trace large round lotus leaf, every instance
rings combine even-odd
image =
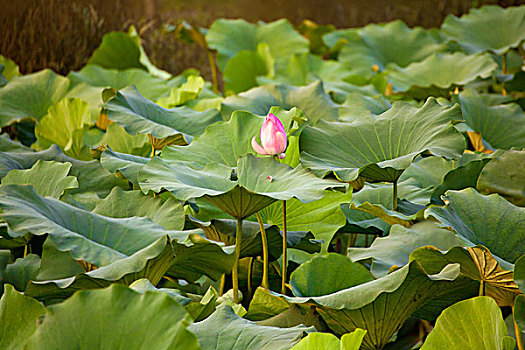
[[[323,318],[328,326],[337,336],[354,331],[357,327],[368,331],[363,341],[362,349],[373,350],[383,348],[394,334],[408,318],[411,314],[429,301],[439,298],[446,300],[445,307],[450,305],[450,300],[457,300],[464,296],[458,288],[465,283],[461,280],[456,280],[459,274],[459,264],[450,264],[438,274],[428,275],[416,261],[411,263],[393,272],[382,278],[355,286],[332,294],[318,297],[288,297],[272,293],[273,298],[280,298],[288,303],[288,307],[297,304],[307,307],[315,306],[316,310]]]
[[[364,283],[372,281],[373,278],[368,270],[361,264],[352,262],[348,257],[335,253],[328,253],[314,257],[313,259],[300,265],[297,269],[292,272],[290,279],[290,284],[294,295],[300,297],[310,297],[326,295]]]
[[[353,75],[369,79],[375,74],[372,68],[375,64],[379,70],[383,71],[389,63],[394,63],[401,67],[405,67],[412,63],[421,61],[433,53],[446,50],[446,45],[440,42],[433,36],[423,28],[409,28],[402,20],[398,20],[381,25],[371,24],[354,32],[348,32],[344,37],[347,41],[347,43],[339,55],[338,59],[351,67],[352,76]]]
[[[113,283],[128,285],[137,279],[144,278],[149,279],[152,283],[157,284],[173,263],[175,259],[173,252],[173,248],[167,236],[158,239],[150,245],[143,249],[128,257],[118,260],[111,264],[99,268],[86,273],[78,273],[73,276],[61,279],[32,281],[25,292],[25,294],[41,301],[57,299],[64,299],[68,297],[78,290],[103,288],[108,286]]]
[[[367,184],[359,191],[353,194],[352,202],[349,206],[344,204],[341,208],[347,219],[347,224],[343,231],[350,233],[367,233],[381,235],[389,231],[391,225],[398,224],[407,227],[411,226],[415,218],[412,212],[404,214],[393,210],[392,184]],[[421,205],[426,205],[429,201],[430,190],[416,187],[410,180],[398,183],[398,209],[402,211],[404,201]]]
[[[494,148],[505,149],[509,149],[513,147],[525,148],[525,114],[519,105],[514,103],[504,104],[494,104],[490,96],[483,96],[478,94],[472,90],[466,90],[459,95],[459,101],[463,114],[463,118],[470,128],[474,131],[480,133],[483,140],[487,142]]]
[[[16,79],[0,90],[0,126],[6,126],[26,118],[30,118],[38,121],[48,113],[48,109],[66,97],[71,98],[80,98],[88,102],[93,121],[97,119],[102,102],[100,96],[101,88],[93,87],[86,84],[78,84],[73,87],[70,81],[66,78],[56,74],[50,70],[44,70],[39,72],[27,75]]]
[[[511,48],[518,47],[521,42],[525,39],[525,7],[511,7],[504,9],[498,6],[485,6],[479,9],[471,9],[470,13],[459,18],[453,15],[448,15],[443,24],[441,30],[451,39],[459,43],[467,53],[474,53],[486,51],[491,51],[500,55],[505,53]]]
[[[520,293],[519,288],[513,280],[512,265],[507,263],[500,264],[486,247],[480,245],[475,247],[454,247],[444,254],[441,250],[432,246],[427,246],[414,250],[410,255],[410,260],[417,260],[428,273],[435,273],[441,271],[442,268],[448,264],[457,263],[461,265],[461,274],[475,282],[477,295],[484,295],[492,297],[501,306],[512,306],[516,295]]]
[[[525,206],[525,151],[510,150],[495,156],[493,160],[484,167],[478,179],[477,186],[478,191],[488,194],[493,193],[497,193],[514,204],[520,206]]]
[[[14,77],[17,77],[21,75],[19,71],[19,68],[17,64],[12,60],[4,56],[0,55],[0,65],[4,65],[4,69],[1,74],[7,81],[11,81]]]
[[[179,243],[174,241],[170,242],[166,235],[130,256],[116,261],[110,264],[88,272],[77,273],[61,279],[32,281],[26,290],[26,294],[43,301],[57,298],[61,299],[69,296],[78,290],[87,289],[94,289],[108,286],[113,283],[129,285],[140,278],[146,278],[155,285],[159,283],[163,275],[167,275],[173,278],[179,278],[194,281],[205,275],[217,280],[222,274],[230,272],[234,262],[234,255],[226,253],[221,247],[210,241],[200,240],[195,236],[191,236],[188,241]]]
[[[161,158],[169,163],[181,161],[204,166],[211,162],[219,162],[234,168],[240,156],[249,153],[256,155],[251,144],[251,139],[255,136],[259,136],[261,127],[264,121],[263,117],[247,112],[238,111],[233,113],[230,120],[213,124],[208,127],[205,132],[194,139],[189,146],[174,146],[165,148],[162,153]],[[293,134],[293,131],[298,129],[298,125],[306,119],[301,111],[295,108],[288,111],[273,106],[269,111],[279,118],[288,134]],[[286,151],[287,155],[283,162],[294,166],[298,164],[299,152],[297,142],[298,135],[288,137],[288,147]]]
[[[431,188],[431,202],[435,204],[444,204],[440,197],[448,190],[460,190],[469,187],[475,187],[480,174],[486,165],[492,160],[496,153],[490,154],[481,153],[483,154],[464,153],[459,160],[448,160],[443,158],[433,157],[424,158],[411,164],[401,176],[399,181],[410,181],[422,189]]]
[[[373,259],[371,270],[372,274],[376,277],[382,277],[386,275],[392,267],[399,267],[408,264],[410,254],[416,249],[423,246],[432,246],[445,251],[455,246],[463,246],[461,240],[451,231],[437,227],[437,225],[430,221],[426,221],[414,225],[410,228],[406,228],[400,225],[393,225],[388,236],[376,238],[370,247],[366,248],[350,248],[348,255],[353,261],[359,261],[369,259]]]
[[[27,346],[32,349],[100,349],[104,348],[155,349],[200,349],[197,339],[187,328],[191,321],[183,307],[171,297],[165,293],[148,291],[143,294],[138,293],[127,287],[119,285],[113,285],[106,289],[91,291],[81,291],[62,303],[48,307],[46,316],[34,335],[28,339]],[[133,322],[122,322],[122,320],[133,320]],[[119,327],[114,326],[119,323]]]
[[[447,207],[432,207],[426,210],[426,215],[435,217],[445,225],[452,227],[463,240],[469,245],[484,245],[496,256],[513,264],[521,255],[525,254],[525,246],[523,242],[523,232],[525,232],[525,209],[513,205],[497,194],[486,196],[482,195],[472,188],[468,188],[461,191],[448,191],[446,195],[448,202]]]
[[[99,47],[93,53],[88,61],[88,65],[97,65],[109,69],[113,69],[124,70],[130,68],[136,68],[143,69],[160,78],[164,79],[168,79],[172,76],[167,72],[159,69],[151,63],[141,44],[141,39],[132,25],[127,33],[123,32],[112,32],[105,34]]]
[[[31,148],[24,145],[18,141],[12,140],[10,139],[9,134],[5,133],[0,135],[0,151],[3,152],[31,152],[35,151]]]
[[[207,126],[222,119],[218,110],[211,109],[204,112],[199,112],[184,106],[171,109],[165,109],[140,95],[135,87],[129,87],[120,91],[116,91],[114,96],[107,101],[104,106],[110,119],[125,128],[127,132],[133,135],[138,134],[151,134],[154,138],[162,139],[179,134],[183,134],[193,136],[203,133]]]
[[[206,35],[207,46],[218,51],[217,62],[220,69],[224,71],[228,60],[232,58],[240,51],[245,50],[256,51],[259,44],[264,43],[268,45],[272,57],[278,60],[285,60],[292,55],[296,53],[303,53],[308,52],[309,47],[308,40],[295,31],[289,21],[285,19],[281,19],[267,24],[263,23],[256,25],[252,24],[240,19],[234,20],[224,19],[220,19],[215,21],[209,29]]]
[[[96,146],[101,147],[107,147],[116,152],[132,155],[141,156],[151,156],[152,147],[147,136],[143,134],[131,135],[127,133],[123,127],[115,123],[112,123],[107,126],[106,132],[102,138]]]
[[[320,119],[333,120],[338,120],[339,106],[332,101],[329,95],[325,92],[322,81],[318,81],[309,85],[301,87],[296,87],[283,84],[278,85],[274,84],[258,87],[242,93],[228,97],[223,101],[221,111],[224,119],[229,120],[233,112],[237,110],[248,111],[258,115],[267,115],[271,107],[278,106],[284,109],[288,110],[294,107],[300,108],[313,124]]]
[[[97,65],[87,65],[77,72],[69,72],[68,77],[74,84],[83,82],[93,86],[108,88],[112,88],[120,90],[130,85],[135,85],[140,93],[149,100],[156,100],[169,94],[171,88],[167,82],[141,69],[132,68],[121,70],[104,68]]]
[[[43,305],[33,299],[18,292],[10,285],[4,286],[4,292],[0,301],[0,323],[2,326],[0,329],[0,348],[9,350],[19,348],[27,338],[33,334],[37,328],[37,321],[46,311]]]
[[[346,188],[346,185],[332,180],[322,180],[300,167],[294,169],[284,164],[279,164],[271,158],[256,158],[251,154],[247,154],[239,158],[236,169],[219,163],[208,163],[205,167],[198,169],[193,168],[183,163],[173,163],[169,164],[156,157],[145,167],[139,171],[139,180],[141,189],[146,192],[150,190],[158,193],[162,188],[170,191],[177,199],[186,200],[203,196],[228,214],[236,218],[245,218],[277,200],[287,200],[294,197],[304,202],[310,202],[321,198],[324,194],[324,190],[330,188]]]
[[[103,168],[119,177],[123,177],[138,186],[138,174],[140,169],[152,159],[150,158],[115,152],[108,148],[102,154],[100,158],[100,163]]]
[[[165,201],[161,199],[143,195],[141,191],[126,191],[116,186],[107,197],[98,201],[93,212],[100,215],[117,218],[142,217],[148,217],[155,223],[167,230],[183,230],[184,226],[185,216],[181,203],[170,197]]]
[[[514,349],[515,344],[508,346],[504,346],[504,338],[508,337],[508,331],[500,309],[492,298],[481,296],[456,303],[445,310],[438,318],[435,326],[426,339],[421,349],[423,350],[442,349],[461,350],[468,349],[493,349],[510,350]]]
[[[35,280],[37,277],[41,262],[41,260],[38,255],[34,254],[30,254],[22,258],[16,259],[13,263],[9,264],[5,267],[5,270],[1,272],[2,276],[2,284],[9,284],[13,286],[20,291],[25,291],[28,284],[31,280]]]
[[[239,317],[229,305],[220,305],[210,317],[203,321],[192,324],[189,328],[197,337],[202,348],[205,349],[228,350],[261,349],[273,349],[280,350],[288,349],[307,333],[315,331],[314,327],[306,327],[302,325],[286,328],[263,326],[259,325],[254,322]]]
[[[48,114],[41,119],[37,124],[35,128],[35,133],[37,140],[36,146],[41,150],[49,148],[53,144],[58,144],[66,155],[77,159],[88,160],[92,159],[86,147],[84,147],[83,137],[91,124],[91,116],[88,110],[88,104],[80,99],[76,98],[65,98],[49,108]]]
[[[439,105],[434,98],[430,98],[420,109],[404,102],[395,102],[391,109],[376,117],[364,116],[351,123],[330,123],[320,120],[315,127],[306,127],[300,137],[301,163],[319,176],[325,176],[332,172],[342,181],[353,181],[359,176],[378,181],[396,181],[418,154],[427,153],[448,158],[458,158],[465,147],[464,137],[451,125],[450,120],[461,119],[459,106],[450,107]]]
[[[8,172],[14,169],[30,169],[38,160],[49,161],[67,162],[72,164],[70,175],[75,176],[79,184],[78,188],[72,189],[71,194],[91,192],[95,192],[103,198],[116,186],[128,188],[127,180],[118,179],[103,168],[99,162],[95,160],[89,161],[82,161],[71,158],[63,154],[58,146],[54,145],[48,149],[40,152],[24,152],[16,153],[0,152],[0,177],[4,177]]]
[[[70,250],[73,257],[77,260],[84,260],[98,267],[102,267],[132,254],[150,244],[158,238],[166,235],[186,239],[189,232],[167,231],[147,218],[111,218],[86,211],[49,197],[45,198],[38,195],[31,186],[15,185],[8,185],[0,188],[0,206],[3,210],[2,217],[7,223],[10,230],[10,235],[14,237],[23,236],[29,232],[36,235],[49,234],[49,238],[54,244],[56,248],[62,251]]]
[[[66,190],[78,188],[78,182],[75,176],[67,176],[72,166],[70,163],[63,163],[52,161],[46,161],[38,160],[30,169],[24,170],[15,169],[9,172],[1,181],[2,186],[13,184],[27,185],[31,185],[40,196],[45,197],[49,196],[57,199],[61,197]]]
[[[265,63],[256,51],[242,50],[237,53],[233,58],[228,61],[224,70],[224,75],[225,91],[228,92],[239,93],[245,91],[258,85],[256,77],[267,74],[267,69]]]
[[[294,346],[291,350],[358,350],[367,331],[360,329],[356,329],[355,331],[343,335],[340,340],[332,334],[319,332],[311,333]]]
[[[488,54],[472,55],[467,55],[458,52],[451,54],[443,54],[437,53],[430,56],[421,62],[413,63],[405,68],[398,67],[394,65],[390,66],[387,72],[387,80],[392,83],[394,92],[408,92],[411,90],[435,88],[444,89],[449,89],[454,86],[458,85],[462,86],[473,81],[477,78],[489,78],[497,67],[497,63]]]

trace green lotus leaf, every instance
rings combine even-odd
[[[348,94],[343,102],[340,112],[339,121],[346,122],[351,122],[360,117],[360,115],[369,114],[379,115],[391,108],[391,104],[383,95],[377,94],[370,96],[361,93],[357,91],[353,91]]]
[[[316,330],[312,327],[298,326],[287,328],[272,327],[259,325],[254,322],[239,317],[230,306],[224,305],[220,305],[210,317],[203,321],[192,324],[188,329],[192,331],[197,337],[202,348],[204,349],[231,350],[237,350],[250,348],[259,349],[288,349],[296,343],[305,334]]]
[[[92,86],[121,90],[130,85],[135,85],[138,91],[146,98],[150,100],[156,100],[169,94],[171,87],[169,83],[141,69],[135,68],[131,68],[122,70],[114,69],[107,69],[97,65],[87,65],[77,72],[71,72],[67,75],[73,84],[82,83],[86,83]]]
[[[430,56],[420,62],[413,63],[404,68],[392,64],[387,71],[387,80],[392,83],[394,92],[406,92],[415,94],[417,96],[428,96],[431,88],[438,89],[432,93],[448,96],[448,91],[439,91],[439,89],[444,90],[448,90],[455,86],[462,86],[474,81],[477,77],[486,78],[490,77],[497,67],[497,63],[488,54],[468,55],[459,52],[451,54],[443,54],[437,53]],[[418,89],[423,89],[423,93],[418,93]]]
[[[169,95],[166,97],[160,99],[156,102],[163,107],[168,108],[179,106],[193,100],[197,99],[197,98],[204,87],[205,83],[204,79],[199,76],[191,75],[187,77],[186,82],[182,83],[180,86],[171,88]]]
[[[501,152],[495,154],[479,154],[465,153],[457,160],[451,160],[435,157],[429,157],[421,159],[411,164],[401,176],[400,181],[406,180],[416,184],[421,188],[430,188],[432,191],[430,201],[435,204],[444,204],[440,197],[448,190],[460,190],[469,187],[476,187],[477,181],[485,166]]]
[[[308,52],[309,48],[308,40],[295,31],[290,22],[286,19],[282,19],[269,23],[261,23],[257,25],[249,23],[241,19],[234,20],[226,19],[219,19],[214,22],[209,29],[206,35],[206,41],[209,47],[218,51],[217,62],[220,69],[224,72],[227,62],[231,59],[240,51],[245,50],[256,51],[259,44],[264,43],[268,45],[271,55],[277,61],[283,61],[295,53],[303,53]]]
[[[147,136],[143,134],[131,135],[127,133],[123,127],[115,123],[112,123],[107,126],[106,132],[98,144],[100,146],[109,146],[113,151],[121,153],[145,157],[151,155],[152,147]]]
[[[46,312],[45,307],[35,300],[18,292],[11,285],[6,285],[0,303],[0,324],[2,324],[2,328],[0,328],[0,347],[7,350],[16,349],[20,347],[26,339],[36,331],[38,319]]]
[[[141,348],[170,349],[174,348],[193,349],[200,349],[196,337],[186,329],[191,321],[183,307],[172,298],[164,293],[147,291],[143,294],[138,293],[127,287],[119,285],[113,285],[105,289],[89,291],[80,291],[67,300],[60,304],[48,307],[46,316],[34,334],[27,341],[26,346],[31,349],[74,348],[117,348],[121,346],[125,348]],[[135,320],[115,329],[114,324],[131,319]],[[94,327],[94,323],[100,326]]]
[[[284,109],[288,110],[294,107],[300,108],[313,124],[320,119],[333,120],[338,120],[338,110],[339,106],[332,101],[325,91],[321,81],[317,81],[309,85],[301,87],[295,87],[283,84],[273,84],[254,88],[240,94],[227,97],[223,102],[221,111],[224,119],[229,121],[233,112],[239,110],[251,112],[258,115],[267,115],[271,107],[278,106]]]
[[[421,108],[417,108],[407,103],[401,102],[394,103],[391,109],[376,117],[365,116],[351,123],[331,123],[320,120],[315,127],[306,127],[300,135],[301,163],[319,176],[325,176],[332,172],[342,181],[354,181],[360,176],[377,181],[397,181],[401,174],[419,154],[426,153],[447,158],[458,158],[465,147],[464,137],[450,124],[450,119],[461,119],[459,106],[449,107],[439,105],[434,98],[429,98]]]
[[[525,206],[525,151],[510,150],[494,156],[492,161],[483,168],[477,182],[477,189],[482,193],[498,193],[513,204],[521,206]]]
[[[207,126],[221,119],[220,112],[211,109],[205,112],[198,112],[188,107],[178,107],[171,109],[166,109],[146,99],[138,93],[135,87],[130,87],[119,91],[104,104],[109,119],[124,127],[127,132],[132,135],[141,134],[151,134],[154,138],[162,139],[180,134],[194,136],[201,134]]]
[[[53,161],[46,161],[38,160],[29,170],[23,170],[15,169],[6,174],[1,181],[2,185],[18,184],[22,185],[25,184],[32,185],[40,196],[45,197],[49,196],[57,199],[61,197],[66,190],[78,188],[78,182],[75,176],[67,176],[72,166],[70,163],[61,163]]]
[[[42,257],[38,274],[33,280],[35,281],[56,280],[70,277],[84,272],[84,268],[72,257],[70,251],[61,251],[55,248],[51,240],[46,239],[42,247]]]
[[[117,218],[135,217],[148,217],[155,223],[167,230],[181,231],[184,227],[185,215],[181,203],[170,197],[166,201],[156,198],[143,195],[141,191],[125,191],[120,188],[115,187],[107,197],[98,201],[95,208],[92,212],[100,215]]]
[[[348,90],[352,85],[343,81],[351,75],[351,71],[347,65],[338,61],[326,60],[319,56],[308,53],[295,54],[289,58],[286,65],[281,67],[277,72],[268,72],[268,69],[257,76],[256,81],[259,85],[274,84],[285,84],[297,86],[309,85],[317,81],[322,80],[326,92],[336,101],[344,100]],[[259,60],[262,56],[258,56]]]
[[[0,65],[4,65],[4,69],[1,74],[7,81],[11,81],[12,79],[21,75],[19,71],[19,68],[17,64],[12,60],[4,56],[0,55]]]
[[[267,68],[264,61],[259,55],[257,51],[243,50],[237,53],[234,57],[228,60],[224,69],[224,75],[225,91],[229,92],[238,93],[248,90],[258,85],[257,77],[267,73]]]
[[[381,25],[371,24],[356,31],[348,31],[343,37],[348,41],[339,55],[338,59],[351,67],[352,75],[369,79],[375,74],[372,68],[375,64],[380,71],[384,71],[388,64],[393,63],[401,67],[405,67],[414,62],[418,62],[437,52],[441,52],[446,50],[446,45],[440,42],[426,30],[418,27],[414,28],[409,28],[402,20],[398,20]],[[329,41],[334,41],[328,37],[334,34],[329,34],[324,37]]]
[[[515,340],[511,346],[505,345],[504,338],[508,338],[508,331],[502,316],[500,309],[492,298],[482,296],[458,302],[445,310],[439,317],[434,328],[429,334],[421,348],[422,350],[441,349],[493,349],[512,350],[515,346]]]
[[[455,281],[459,274],[459,264],[450,264],[438,274],[428,275],[417,262],[413,262],[379,279],[365,283],[326,296],[301,298],[297,297],[288,297],[272,293],[274,298],[280,298],[291,305],[295,304],[305,308],[315,307],[330,329],[338,336],[360,328],[367,331],[361,349],[380,349],[384,347],[391,337],[401,326],[411,314],[431,300],[438,298],[456,289],[458,285],[464,285],[463,281]]]
[[[105,34],[99,47],[93,53],[88,61],[88,65],[96,65],[105,68],[123,70],[131,68],[137,68],[149,71],[149,73],[162,79],[168,79],[172,76],[167,72],[159,69],[151,63],[141,44],[141,39],[132,25],[127,33],[123,32],[112,32]]]
[[[151,158],[144,157],[121,153],[114,152],[109,148],[102,153],[100,160],[102,167],[111,173],[114,173],[118,177],[123,177],[125,178],[137,186],[139,185],[138,176],[139,170],[149,162]]]
[[[343,205],[341,208],[347,219],[347,224],[343,231],[351,233],[369,233],[379,235],[387,232],[393,224],[400,224],[406,227],[411,226],[417,217],[411,213],[407,215],[393,210],[392,186],[389,184],[367,184],[359,191],[354,193],[351,205]],[[398,185],[399,210],[403,210],[403,201],[409,201],[421,205],[427,205],[429,196],[428,190],[417,187],[410,180],[401,182]]]
[[[2,273],[2,284],[9,284],[19,291],[25,291],[27,285],[30,281],[35,279],[39,271],[41,261],[38,255],[34,254],[30,254],[25,257],[17,259],[16,261],[11,264],[7,265]]]
[[[0,126],[6,126],[27,118],[33,119],[37,121],[43,118],[48,112],[49,107],[54,105],[64,98],[79,98],[87,102],[89,106],[89,110],[92,116],[92,120],[96,120],[101,107],[100,88],[92,87],[86,84],[79,84],[73,87],[70,81],[66,78],[56,74],[50,70],[44,70],[39,72],[26,75],[16,79],[0,90]]]
[[[84,147],[82,137],[92,123],[87,103],[79,99],[64,99],[49,108],[48,114],[41,119],[37,124],[35,128],[35,133],[37,140],[37,146],[40,150],[49,148],[53,143],[59,145],[65,154],[77,159],[88,160],[92,159],[86,148]]]
[[[250,154],[246,154],[238,159],[237,169],[218,163],[210,163],[199,171],[183,163],[177,163],[169,164],[156,157],[145,167],[140,170],[139,175],[140,188],[144,191],[152,190],[158,192],[163,189],[170,191],[177,199],[186,200],[203,196],[213,204],[235,218],[243,219],[249,216],[277,200],[287,200],[294,197],[304,202],[310,202],[321,198],[326,188],[346,188],[346,185],[332,180],[322,180],[300,167],[293,169],[286,165],[277,163],[271,158],[257,158]]]
[[[459,18],[453,15],[447,16],[440,30],[446,34],[449,38],[459,43],[467,53],[475,53],[489,51],[499,55],[506,53],[511,48],[518,47],[525,38],[525,7],[511,7],[504,9],[498,6],[485,6],[479,9],[471,8],[470,13]]]
[[[521,255],[525,254],[525,247],[522,243],[525,226],[525,208],[516,207],[497,194],[486,196],[482,195],[472,188],[468,188],[461,191],[448,191],[446,195],[449,202],[446,207],[432,207],[427,210],[425,215],[434,217],[447,226],[452,227],[467,245],[484,245],[496,256],[513,264]]]
[[[146,278],[136,280],[132,284],[128,286],[135,291],[143,294],[147,291],[162,292],[174,298],[177,302],[183,306],[187,306],[192,300],[182,295],[178,290],[167,288],[157,288]]]
[[[32,281],[26,290],[26,294],[43,301],[66,298],[78,290],[99,288],[108,286],[113,283],[129,285],[140,278],[146,278],[155,285],[159,283],[163,275],[194,281],[204,274],[217,280],[221,275],[230,271],[233,265],[234,259],[233,255],[227,254],[217,245],[194,236],[187,241],[182,243],[172,242],[165,236],[158,239],[150,245],[127,257],[102,267],[86,273],[78,273],[71,277],[61,279]]]
[[[237,161],[240,156],[249,153],[256,155],[251,145],[251,139],[260,134],[260,129],[264,121],[263,117],[247,112],[238,111],[233,113],[230,120],[210,125],[203,134],[195,138],[189,146],[173,146],[164,149],[160,158],[169,163],[181,161],[204,166],[211,162],[218,162],[233,167],[237,166]],[[279,118],[288,134],[293,134],[307,118],[299,109],[292,108],[289,112],[278,107],[272,107],[269,111]],[[284,163],[294,166],[298,164],[298,154],[297,135],[290,135]]]
[[[350,202],[352,198],[351,190],[344,193],[337,191],[325,191],[323,198],[308,203],[304,203],[295,198],[288,200],[286,205],[287,209],[286,222],[288,231],[310,231],[316,239],[320,239],[324,241],[322,247],[325,252],[333,236],[339,229],[345,225],[346,220],[344,215],[340,208],[341,204]],[[282,228],[282,203],[276,202],[259,211],[260,216],[263,222],[272,225],[276,225]]]
[[[175,262],[176,258],[174,254],[172,245],[167,236],[158,239],[150,245],[127,257],[116,261],[110,264],[88,272],[76,274],[75,276],[57,280],[31,281],[25,292],[25,294],[41,301],[45,301],[57,299],[66,299],[78,290],[104,288],[114,283],[129,285],[134,281],[141,278],[147,278],[154,284],[158,284],[162,277]]]
[[[514,280],[515,282],[519,287],[522,292],[525,293],[525,256],[521,256],[515,263],[514,270]]]
[[[437,248],[430,246],[422,247],[413,251],[410,255],[410,260],[417,260],[430,274],[440,270],[445,266],[452,263],[458,263],[461,267],[461,275],[465,276],[475,282],[475,290],[477,290],[477,295],[486,295],[492,297],[501,306],[512,306],[516,295],[520,293],[519,288],[513,280],[512,265],[505,263],[500,264],[486,247],[480,245],[475,247],[454,247],[444,254]]]
[[[503,104],[494,104],[489,97],[478,94],[472,90],[466,90],[459,95],[459,101],[463,114],[463,118],[469,127],[474,131],[480,133],[483,140],[487,142],[494,148],[505,149],[509,149],[513,147],[525,148],[525,114],[519,105],[515,103]]]
[[[82,161],[71,158],[63,154],[58,146],[54,145],[48,149],[40,152],[19,152],[15,153],[9,152],[0,152],[0,177],[4,177],[8,172],[14,169],[30,169],[38,160],[47,161],[56,161],[64,163],[66,162],[72,164],[69,174],[76,177],[79,184],[78,188],[69,190],[71,194],[95,192],[104,198],[115,186],[128,187],[126,181],[117,179],[101,166],[99,162],[95,160],[89,161]]]
[[[7,185],[0,188],[0,207],[3,211],[1,216],[7,223],[10,230],[10,235],[14,237],[23,236],[28,232],[37,235],[49,234],[49,238],[56,248],[62,251],[70,250],[73,257],[77,260],[83,260],[98,267],[102,267],[132,254],[143,248],[162,236],[169,234],[173,238],[186,239],[189,232],[167,231],[147,218],[110,218],[83,210],[49,197],[45,198],[38,195],[31,186],[15,185]]]
[[[356,329],[355,331],[343,335],[340,340],[332,334],[328,333],[315,332],[310,334],[301,340],[300,342],[293,346],[291,350],[359,350],[363,339],[367,331],[360,329]]]
[[[391,269],[400,267],[409,263],[409,256],[415,249],[425,246],[432,246],[445,251],[450,249],[455,246],[463,246],[461,240],[452,232],[448,230],[440,228],[431,221],[425,221],[414,225],[409,228],[398,225],[392,226],[388,236],[376,238],[369,248],[359,248],[353,247],[349,249],[348,257],[355,261],[360,261],[368,259],[373,259],[371,267],[371,272],[376,278],[386,276]]]
[[[327,254],[316,256],[311,260],[300,265],[297,269],[292,272],[290,279],[290,284],[294,295],[300,297],[313,297],[327,295],[364,283],[372,281],[373,278],[368,270],[361,264],[352,262],[348,257],[335,253],[327,253]],[[317,283],[321,278],[324,283]]]
[[[34,150],[17,141],[11,140],[8,134],[5,133],[0,135],[0,151],[3,152],[33,152]]]

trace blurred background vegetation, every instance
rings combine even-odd
[[[410,26],[438,27],[448,14],[462,15],[472,7],[478,7],[488,4],[498,4],[504,7],[525,4],[525,0],[360,0],[174,0],[130,0],[124,1],[86,0],[5,0],[0,15],[0,54],[13,59],[20,67],[21,72],[25,74],[48,68],[65,75],[72,70],[78,70],[85,64],[105,33],[117,30],[126,30],[131,25],[136,25],[147,53],[155,65],[175,75],[190,66],[199,69],[206,78],[211,79],[206,52],[197,45],[191,45],[177,39],[174,33],[166,29],[168,24],[176,24],[183,19],[195,26],[208,27],[218,18],[243,18],[249,21],[271,21],[285,17],[297,26],[306,18],[320,24],[333,24],[338,28],[363,26],[367,24],[402,19]]]

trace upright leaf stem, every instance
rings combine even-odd
[[[515,312],[515,308],[513,304],[512,308],[513,320],[515,332],[517,343],[518,350],[525,350],[525,345],[521,330],[520,330],[516,321]]]
[[[258,222],[261,235],[263,254],[263,268],[262,287],[268,290],[269,290],[268,273],[269,256],[268,247],[268,242],[267,237],[263,223],[261,218],[259,212],[256,212],[256,217]]]
[[[218,87],[217,71],[216,68],[213,53],[209,50],[207,50],[208,58],[212,75],[212,83],[213,91],[217,93],[219,92]]]
[[[397,181],[396,179],[393,183],[393,210],[396,211],[397,211],[397,202],[398,190],[397,185]]]
[[[282,202],[283,228],[283,244],[282,267],[282,275],[281,292],[282,294],[286,294],[286,287],[287,265],[287,235],[286,212],[286,202],[284,199]]]
[[[242,238],[242,219],[237,219],[236,236],[235,259],[235,261],[232,272],[232,280],[234,300],[235,303],[239,303],[238,282],[238,268],[240,253]]]

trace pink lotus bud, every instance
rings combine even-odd
[[[260,131],[260,138],[262,146],[257,143],[255,135],[251,141],[253,149],[259,154],[264,155],[278,155],[281,160],[285,157],[284,152],[287,146],[287,139],[286,132],[282,123],[274,114],[270,113],[266,116]]]

